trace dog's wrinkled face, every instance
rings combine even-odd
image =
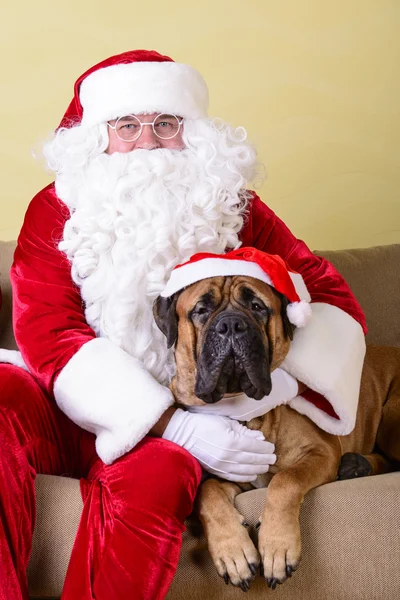
[[[158,298],[154,307],[154,315],[158,326],[166,336],[169,348],[175,343],[176,375],[172,381],[171,388],[178,403],[189,405],[218,402],[224,394],[242,391],[251,398],[260,399],[271,392],[270,372],[282,362],[287,353],[293,333],[292,326],[286,316],[287,300],[267,284],[247,276],[208,278],[192,285],[170,298]]]

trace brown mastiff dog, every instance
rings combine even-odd
[[[367,351],[364,365],[356,426],[352,433],[343,437],[331,435],[318,428],[311,420],[286,406],[280,406],[247,424],[251,429],[261,429],[267,440],[276,444],[277,463],[269,469],[265,508],[260,520],[257,550],[248,534],[243,518],[234,506],[235,496],[244,489],[251,489],[251,484],[236,484],[213,478],[206,479],[200,487],[197,508],[204,530],[210,552],[218,572],[226,581],[247,591],[259,565],[269,586],[273,588],[286,580],[299,565],[301,550],[299,519],[300,506],[307,492],[320,485],[339,479],[384,473],[398,468],[400,457],[400,349],[371,347]],[[249,276],[207,278],[168,298],[157,298],[154,309],[155,321],[166,336],[170,348],[175,342],[176,375],[171,384],[177,403],[187,406],[219,401],[225,393],[243,391],[249,396],[259,400],[271,391],[270,372],[281,364],[287,353],[293,334],[292,326],[286,316],[287,299],[268,285]]]

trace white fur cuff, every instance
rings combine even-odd
[[[287,357],[281,366],[294,377],[325,397],[331,405],[338,418],[332,417],[300,395],[290,401],[289,405],[300,413],[306,415],[324,430],[335,435],[347,435],[354,429],[357,411],[361,378],[365,352],[365,338],[360,324],[344,311],[332,305],[321,303],[312,303],[312,318],[306,328],[297,329]]]
[[[148,372],[143,364],[138,359],[134,358],[105,338],[96,338],[83,345],[62,370],[56,381],[54,388],[55,399],[60,408],[69,418],[80,426],[96,435],[96,450],[103,462],[109,464],[133,448],[147,433],[165,411],[174,401],[173,395],[168,388],[159,384]]]
[[[24,369],[29,372],[28,368],[24,361],[20,352],[15,350],[0,349],[0,363],[6,363],[14,365]]]

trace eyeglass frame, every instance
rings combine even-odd
[[[182,124],[184,119],[182,118],[179,119],[176,114],[170,113],[159,113],[152,122],[141,122],[137,116],[133,114],[124,115],[116,119],[114,127],[107,121],[108,126],[115,131],[115,133],[120,140],[127,143],[131,143],[138,140],[142,134],[143,126],[151,125],[153,132],[158,139],[164,140],[168,140],[172,139],[178,135],[181,129]],[[140,124],[140,129],[139,133],[137,137],[131,140],[126,140],[120,137],[116,129],[118,121],[128,117],[134,117]],[[155,130],[154,124],[157,119],[163,115],[175,117],[178,123],[178,129],[176,133],[170,137],[166,138],[160,137]]]

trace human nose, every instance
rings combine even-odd
[[[142,129],[139,137],[136,141],[135,146],[136,149],[145,149],[150,150],[160,148],[160,143],[157,137],[154,132],[151,124],[142,124]]]

